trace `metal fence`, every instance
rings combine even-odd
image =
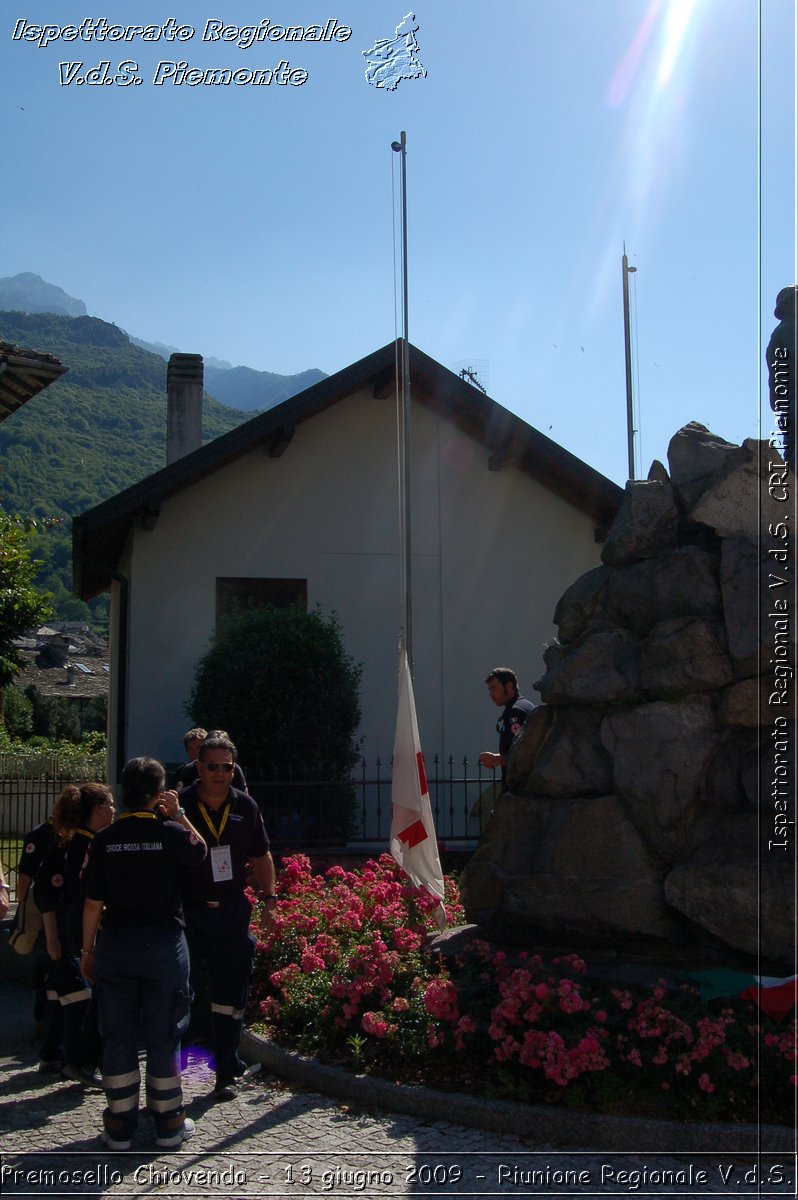
[[[273,770],[268,779],[248,779],[249,790],[261,806],[275,853],[293,850],[378,853],[388,848],[391,820],[391,763],[383,764],[379,758],[372,765],[363,760],[350,770],[308,770],[301,765]],[[0,756],[0,858],[14,900],[17,864],[26,833],[49,817],[54,803],[67,781],[105,778],[101,756],[66,762],[51,758]],[[493,808],[500,787],[493,773],[469,762],[436,757],[426,762],[430,800],[439,843],[445,851],[468,854],[476,847],[483,825]]]
[[[249,790],[262,807],[271,839],[277,846],[292,845],[314,848],[324,845],[370,846],[387,848],[391,822],[391,765],[378,758],[371,764],[363,760],[350,770],[325,770],[312,772],[302,767],[274,768],[269,779],[248,779]],[[499,787],[495,774],[468,760],[442,759],[438,756],[425,762],[431,805],[439,842],[454,850],[471,850],[476,846],[485,820],[492,810]]]

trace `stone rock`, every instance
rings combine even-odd
[[[768,484],[771,479],[785,481],[786,469],[781,462],[776,463],[767,444],[748,439],[743,445],[745,459],[736,464],[733,469],[720,472],[714,476],[690,508],[689,515],[692,520],[709,527],[720,537],[745,538],[755,543],[767,526],[778,518],[787,506],[777,502],[769,492]],[[769,469],[775,466],[775,473]]]
[[[791,855],[768,851],[766,838],[760,836],[760,820],[755,813],[733,814],[715,826],[712,834],[688,861],[677,865],[665,878],[665,896],[669,904],[729,945],[750,954],[786,964],[791,964],[794,946],[795,912]]]
[[[761,676],[740,681],[725,689],[721,695],[719,710],[719,719],[724,726],[737,726],[749,729],[770,725],[773,715],[769,703],[773,679],[765,676]],[[785,708],[785,715],[790,710]]]
[[[624,500],[607,536],[601,555],[603,563],[616,566],[631,562],[660,556],[677,548],[678,517],[672,486],[656,481],[629,481],[626,485]]]
[[[668,456],[671,483],[686,510],[690,510],[713,480],[733,470],[748,458],[747,451],[710,432],[706,427],[697,422],[690,422],[675,434],[669,443]]]
[[[738,538],[724,539],[721,547],[720,582],[724,618],[730,655],[742,676],[755,674],[758,668],[759,641],[757,623],[757,585],[760,569],[760,560],[757,548],[752,542]]]
[[[678,617],[719,619],[721,611],[720,589],[717,580],[717,562],[707,551],[691,546],[685,546],[666,556],[613,569],[594,602],[594,613],[600,614],[605,623],[622,627],[644,637],[660,621]]]
[[[660,460],[653,460],[648,473],[648,480],[654,482],[659,482],[667,484],[671,482],[667,469]]]
[[[640,691],[647,700],[660,699],[673,699],[692,693],[702,693],[726,686],[734,681],[735,675],[731,662],[722,645],[723,627],[716,622],[704,620],[686,620],[678,618],[660,622],[640,644],[638,660]]]
[[[608,794],[612,786],[611,763],[601,743],[600,730],[604,709],[562,707],[554,710],[553,727],[522,787],[511,789],[552,798],[594,797]]]
[[[738,731],[726,729],[723,733],[715,751],[710,758],[700,786],[700,806],[703,813],[728,811],[742,811],[748,806],[742,780],[743,764],[747,739],[738,736]]]
[[[601,724],[601,742],[612,760],[614,791],[622,800],[626,814],[657,858],[672,865],[677,862],[689,839],[690,830],[700,810],[700,786],[705,769],[720,740],[720,733],[710,697],[692,697],[676,703],[655,702],[624,711],[610,712]]]
[[[506,787],[511,792],[524,792],[528,790],[525,786],[543,745],[548,737],[554,715],[553,709],[545,705],[538,705],[525,721],[512,743],[508,756],[506,771]]]
[[[559,640],[563,643],[570,643],[583,634],[598,610],[603,590],[613,573],[609,566],[600,566],[582,575],[564,593],[556,607],[553,619],[555,624],[559,627]]]
[[[546,704],[582,704],[603,703],[630,699],[635,695],[637,677],[636,660],[637,641],[628,633],[620,629],[612,629],[587,634],[574,643],[567,656],[535,684]]]
[[[561,663],[567,656],[570,651],[571,646],[561,643],[558,639],[554,638],[547,644],[543,654],[544,663],[548,669],[552,669]]]
[[[794,538],[788,541],[768,534],[762,538],[762,550],[746,539],[734,538],[723,539],[720,564],[720,582],[723,610],[729,650],[738,678],[746,678],[757,675],[761,661],[763,665],[776,656],[775,652],[792,663],[796,662],[796,623],[786,609],[785,586],[777,581],[789,578],[782,566],[796,563],[796,547]],[[786,523],[780,522],[771,527],[786,530]],[[774,556],[773,551],[779,556],[786,555],[786,565]]]
[[[616,796],[544,802],[533,796],[524,802],[506,796],[500,802],[483,841],[461,876],[461,893],[469,919],[508,940],[552,936],[559,941],[576,937],[583,943],[641,941],[678,936],[679,924],[665,905],[661,874],[643,842],[625,818]],[[505,856],[507,847],[520,844],[527,848],[526,860],[516,851],[510,864]]]
[[[747,752],[743,757],[741,768],[741,783],[748,807],[755,810],[759,807],[760,797],[761,760],[763,756],[758,746]]]
[[[489,926],[502,907],[505,880],[523,876],[531,870],[534,848],[541,841],[551,809],[551,801],[531,796],[519,797],[506,792],[498,798],[493,813],[483,831],[479,846],[465,867],[460,879],[461,900],[466,910],[468,920],[484,927]]]

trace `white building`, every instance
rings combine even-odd
[[[397,647],[401,624],[394,342],[200,448],[74,520],[74,589],[84,600],[111,589],[110,776],[130,755],[147,753],[171,762],[181,755],[181,737],[190,722],[185,708],[195,671],[228,596],[242,590],[280,599],[292,595],[339,616],[348,653],[364,666],[361,691],[365,759],[391,760],[395,717]],[[495,720],[483,680],[493,666],[509,665],[517,671],[523,692],[533,699],[532,684],[543,672],[542,651],[553,633],[554,606],[567,585],[599,562],[600,542],[623,497],[619,487],[414,347],[411,351],[412,575],[415,690],[422,744],[428,759],[437,754],[460,762],[496,745]]]

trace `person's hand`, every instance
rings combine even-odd
[[[274,926],[276,906],[276,897],[273,896],[263,897],[262,909],[263,923],[267,932],[271,932]]]
[[[4,920],[7,915],[9,910],[9,890],[7,884],[0,884],[0,920]]]
[[[180,807],[180,802],[177,792],[173,790],[168,790],[161,793],[158,800],[157,807],[164,817],[170,820],[176,820]]]
[[[96,981],[94,969],[94,949],[90,950],[82,950],[80,958],[80,971],[84,978],[90,983],[94,984]]]
[[[501,765],[501,757],[498,753],[490,752],[482,752],[479,757],[478,762],[484,767],[488,769],[498,769]]]
[[[52,938],[47,938],[46,945],[48,956],[54,961],[58,961],[62,955],[62,950],[60,940],[56,937]]]

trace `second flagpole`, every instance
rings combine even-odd
[[[402,130],[399,142],[392,142],[392,150],[401,154],[402,234],[403,267],[402,274],[403,306],[403,335],[401,341],[401,353],[400,386],[398,390],[398,416],[397,420],[400,548],[400,563],[403,621],[403,639],[411,674],[413,673],[412,629],[411,513],[410,448],[410,384],[408,314],[407,188],[406,183],[406,133]]]

